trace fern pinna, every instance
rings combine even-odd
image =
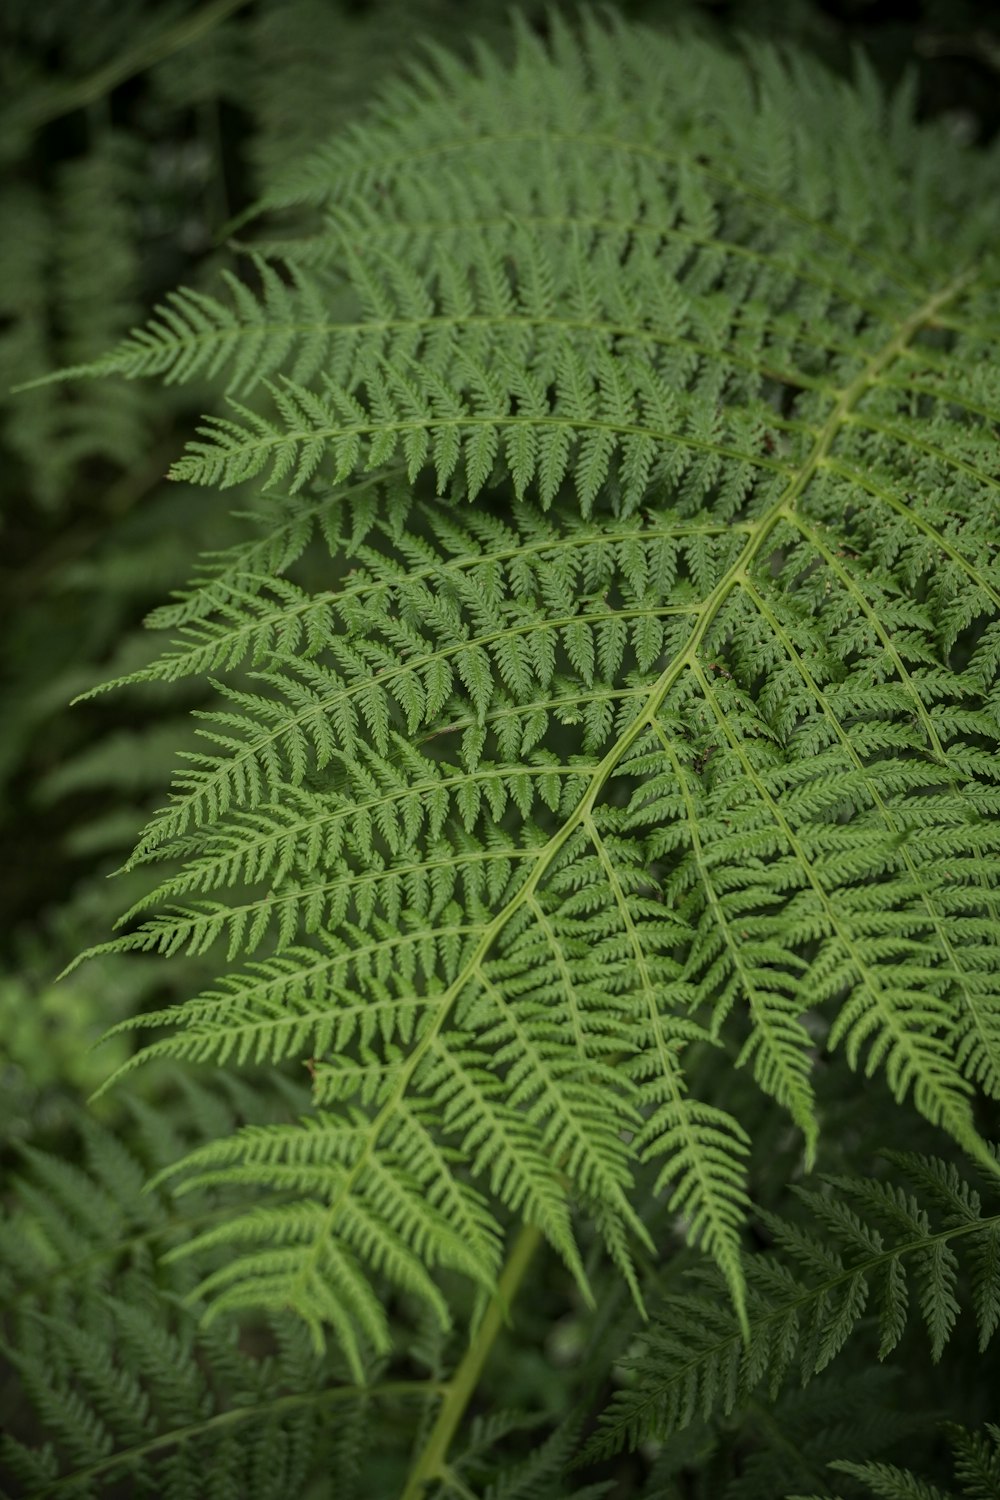
[[[521,23],[510,68],[482,49],[473,70],[438,52],[387,90],[364,124],[314,155],[264,202],[269,226],[225,300],[182,290],[92,370],[131,378],[211,376],[231,397],[173,467],[175,478],[256,497],[247,542],[203,560],[192,586],[152,618],[174,643],[137,681],[210,675],[216,697],[164,809],[149,823],[129,865],[164,868],[110,950],[227,952],[227,969],[208,992],[128,1025],[164,1030],[135,1054],[215,1064],[293,1063],[312,1080],[312,1108],[294,1124],[248,1125],[205,1142],[173,1168],[184,1191],[236,1185],[258,1196],[187,1243],[218,1261],[198,1286],[212,1310],[295,1311],[320,1345],[331,1330],[355,1375],[391,1347],[387,1285],[451,1323],[445,1285],[456,1271],[490,1298],[512,1226],[556,1249],[588,1300],[594,1275],[580,1238],[596,1231],[617,1276],[642,1307],[652,1201],[717,1265],[743,1339],[752,1339],[759,1293],[743,1262],[755,1144],[730,1082],[739,1068],[793,1125],[808,1169],[825,1142],[818,1073],[872,1076],[995,1179],[986,1123],[1000,1091],[997,866],[998,370],[996,153],[962,149],[944,127],[916,125],[907,89],[888,102],[863,66],[851,89],[800,57],[552,15],[546,42]],[[442,1478],[445,1445],[431,1440],[419,1484]]]

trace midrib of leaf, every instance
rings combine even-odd
[[[578,1120],[566,1112],[558,1089],[547,1080],[544,1064],[544,1057],[518,1017],[517,1012],[499,986],[484,975],[483,986],[492,996],[498,1011],[503,1014],[522,1050],[522,1055],[535,1057],[537,1071],[549,1096],[555,1114],[561,1118],[567,1131],[571,1132],[583,1152],[587,1154],[588,1144],[585,1132]],[[601,1185],[606,1189],[629,1226],[648,1250],[653,1250],[653,1243],[648,1231],[629,1203],[620,1186],[606,1176],[601,1168],[597,1167],[604,1179]],[[578,1264],[577,1269],[581,1283],[587,1291],[582,1264]]]
[[[998,414],[997,409],[976,403],[967,396],[946,387],[929,385],[913,380],[884,380],[880,383],[883,388],[916,393],[928,396],[945,406],[952,405],[972,414],[983,417],[992,422],[996,422]],[[909,357],[918,358],[916,351],[908,350],[903,352]],[[949,366],[941,366],[946,373],[951,373]],[[921,349],[920,356],[925,352]]]
[[[576,1050],[581,1059],[587,1059],[587,1050],[575,985],[566,957],[549,917],[541,903],[532,894],[527,903],[537,924],[545,936],[553,961],[560,976],[567,1009],[570,1015]]]
[[[588,809],[582,821],[609,885],[638,970],[641,991],[660,1069],[660,1077],[668,1085],[672,1101],[678,1108],[678,1130],[685,1130],[688,1157],[705,1193],[704,1212],[725,1242],[725,1224],[718,1221],[709,1184],[706,1180],[706,1168],[704,1158],[690,1132],[690,1125],[683,1112],[683,1086],[677,1063],[664,1030],[663,1018],[656,997],[656,991],[638,929],[632,917],[627,896],[592,815],[592,809]],[[741,1327],[748,1331],[743,1287],[726,1275]],[[641,1225],[648,1247],[653,1244],[645,1227]],[[645,1307],[640,1303],[640,1310],[645,1317]]]
[[[401,1500],[422,1500],[428,1484],[443,1473],[447,1454],[468,1404],[474,1393],[487,1358],[540,1242],[540,1234],[530,1226],[524,1225],[516,1238],[500,1278],[497,1290],[455,1373],[444,1389],[444,1399],[436,1420],[408,1475]]]
[[[698,613],[698,605],[678,605],[652,609],[648,607],[556,616],[537,617],[481,636],[460,639],[419,656],[411,657],[394,667],[377,669],[373,675],[381,688],[398,679],[409,677],[420,669],[451,658],[461,658],[463,652],[482,649],[501,641],[582,622],[588,624],[604,620],[641,619],[654,615],[659,618]],[[132,855],[122,868],[126,871],[145,861],[145,857],[166,838],[184,832],[188,822],[188,810],[202,802],[211,783],[211,773],[196,765],[193,772],[195,783],[192,790],[172,809],[160,816],[146,832]],[[280,719],[277,728],[256,738],[225,762],[224,776],[231,776],[231,768],[255,759],[262,749],[281,740],[292,726],[314,715],[318,704],[310,703],[307,708],[294,715]],[[360,698],[363,714],[366,695],[371,691],[372,683],[362,677],[339,686],[323,695],[322,706],[326,709]],[[218,713],[196,710],[196,716],[210,718],[216,723],[228,722]],[[196,731],[209,739],[220,738],[211,731]],[[198,759],[197,752],[180,752],[188,759]],[[478,715],[477,723],[486,723],[488,712]],[[222,742],[233,746],[232,738],[224,737]],[[517,705],[517,711],[523,711],[526,705]],[[205,778],[198,780],[200,770]]]
[[[415,1396],[425,1399],[448,1394],[450,1387],[441,1381],[429,1378],[425,1381],[384,1381],[368,1386],[347,1384],[282,1395],[270,1393],[261,1401],[235,1406],[199,1421],[176,1427],[138,1444],[119,1449],[94,1463],[62,1475],[34,1493],[37,1500],[71,1491],[78,1492],[80,1486],[127,1464],[133,1464],[145,1457],[213,1433],[257,1419],[271,1421],[274,1417],[306,1407],[315,1407],[358,1399],[372,1400]]]
[[[545,145],[552,143],[568,147],[570,159],[574,159],[580,147],[594,146],[606,153],[632,154],[683,168],[720,184],[736,194],[759,203],[770,211],[820,234],[878,270],[897,286],[911,295],[923,295],[926,288],[900,275],[898,262],[885,261],[839,231],[827,219],[815,219],[780,196],[769,193],[748,183],[745,177],[733,175],[688,151],[671,151],[642,142],[625,140],[615,135],[596,132],[570,132],[549,128],[479,133],[472,141],[465,137],[387,156],[379,161],[379,170],[386,175],[450,153],[475,148],[489,148],[517,143]],[[950,300],[966,281],[963,275],[945,300]],[[267,209],[269,205],[266,199],[260,208]]]
[[[458,655],[469,646],[482,646],[542,629],[554,629],[582,618],[589,623],[605,618],[645,618],[652,612],[647,608],[530,620],[473,640],[461,640],[420,657],[412,657],[397,667],[377,672],[381,686],[449,656]],[[188,822],[184,809],[201,801],[208,783],[201,781],[196,788],[146,828],[134,852],[122,867],[125,872],[148,860],[165,839],[182,833]],[[685,522],[668,528],[627,529],[609,533],[608,541],[690,536],[715,536],[739,531],[754,532],[751,525],[737,521],[729,528]],[[165,659],[163,673],[155,665],[86,692],[81,698],[88,698],[108,688],[162,676],[172,680],[184,672],[172,670],[173,664],[196,655],[230,639],[239,632],[226,633]],[[283,719],[277,729],[257,737],[243,750],[232,756],[226,767],[236,766],[255,757],[264,748],[279,740],[288,729],[314,714],[314,705]],[[493,554],[477,553],[472,558],[452,559],[436,568],[430,565],[411,574],[411,579],[433,578],[443,572],[459,572],[493,559]],[[547,537],[515,547],[506,547],[495,555],[500,561],[543,553],[563,544],[559,537]],[[346,684],[324,698],[324,707],[364,695],[370,685],[365,680]],[[393,589],[393,583],[365,581],[331,600]],[[680,605],[659,608],[656,615],[666,617],[697,612],[698,606]],[[489,711],[477,720],[482,724],[503,713],[521,713],[526,705],[517,704],[511,709]],[[570,545],[584,546],[605,538],[589,531],[583,536],[568,539]],[[559,706],[560,700],[532,706]],[[258,619],[252,629],[264,628]],[[307,605],[295,607],[305,613]],[[432,730],[434,736],[445,730]]]
[[[912,697],[914,712],[928,740],[935,762],[943,769],[947,769],[947,752],[903,661],[867,597],[836,555],[828,548],[816,529],[797,516],[793,519],[801,534],[823,557],[825,562],[849,593],[877,636],[891,662],[900,682],[906,686]],[[983,873],[979,878],[986,903],[996,913],[996,899],[989,889],[986,877]],[[980,1034],[989,1052],[989,1042],[984,1033],[978,1006],[969,996],[969,1002]],[[935,529],[924,527],[935,540],[946,541]],[[827,709],[826,700],[816,688],[815,693]],[[906,515],[916,523],[919,518],[907,510]],[[985,589],[988,585],[975,573],[975,577]],[[980,852],[978,841],[974,841],[974,847]],[[945,947],[951,952],[950,945],[945,942]]]
[[[738,176],[699,158],[692,152],[674,152],[640,142],[624,141],[615,136],[592,133],[569,134],[556,131],[535,132],[523,131],[519,138],[548,140],[574,148],[592,144],[608,152],[618,151],[684,167],[726,187],[737,195],[750,199],[786,219],[820,234],[839,247],[878,270],[898,287],[912,295],[922,295],[926,288],[900,274],[898,263],[885,261],[842,233],[827,219],[816,219],[781,196],[769,193],[747,181],[745,176]],[[519,134],[513,133],[511,139],[517,139]],[[951,292],[945,302],[956,293]]]
[[[292,1283],[302,1290],[314,1269],[347,1195],[353,1191],[386,1127],[429,1050],[436,1044],[453,1008],[466,986],[482,974],[484,962],[507,924],[533,896],[571,835],[591,819],[597,800],[625,754],[644,731],[655,724],[657,712],[685,669],[697,665],[699,648],[730,593],[750,580],[748,571],[781,520],[792,517],[798,501],[824,460],[853,407],[922,327],[972,279],[973,270],[969,268],[925,300],[900,327],[898,332],[852,381],[845,386],[799,470],[752,529],[741,552],[700,607],[686,648],[666,667],[649,692],[646,709],[636,717],[595,768],[589,787],[566,822],[536,854],[534,867],[511,899],[483,929],[481,937],[458,975],[442,996],[437,1014],[397,1072],[394,1090],[372,1120],[362,1152],[343,1176],[338,1190],[324,1216],[321,1230],[303,1257]],[[996,1164],[984,1149],[985,1160],[995,1172]],[[745,1308],[736,1306],[745,1324]]]
[[[986,487],[1000,491],[1000,479],[938,446],[920,439],[914,432],[903,431],[884,421],[856,412],[849,417],[851,422],[881,436],[888,437],[905,446],[935,458],[946,466],[964,474]]]
[[[364,801],[347,802],[320,814],[312,807],[295,820],[255,833],[252,838],[240,841],[238,857],[242,871],[251,867],[251,857],[269,846],[280,847],[320,828],[352,820],[359,814],[368,814],[377,822],[379,812],[411,798],[472,784],[507,783],[514,775],[529,778],[581,778],[581,767],[543,764],[519,766],[515,772],[501,766],[480,767],[473,772],[408,784]],[[176,895],[206,893],[232,880],[234,853],[221,841],[216,847],[180,874],[169,878],[125,912],[115,924],[123,926],[149,908]],[[230,911],[254,911],[265,899],[274,906],[299,899],[300,892],[272,893],[267,897],[232,906]],[[271,868],[255,879],[274,882],[292,872],[292,860],[279,865],[277,877]],[[182,854],[184,846],[170,845],[154,852],[166,858]],[[269,803],[260,812],[270,811]],[[379,875],[393,873],[387,869]],[[423,736],[421,744],[431,736]]]
[[[265,907],[275,911],[286,904],[307,903],[309,898],[331,891],[348,882],[353,891],[395,876],[404,877],[419,872],[492,863],[499,858],[515,863],[532,858],[534,851],[491,847],[484,850],[452,851],[404,865],[398,865],[361,874],[338,875],[333,880],[320,882],[285,893],[265,896],[256,901],[226,906],[192,919],[188,928],[181,925],[179,941],[171,942],[169,952],[185,941],[188,932],[197,930],[199,923],[210,924],[216,920],[225,925]],[[163,919],[165,932],[178,929],[178,919],[172,915]],[[105,951],[120,951],[120,945],[114,939]],[[144,935],[141,928],[133,937],[139,938]],[[129,940],[127,936],[121,943],[128,945]],[[158,931],[154,920],[152,931]],[[229,956],[236,958],[238,950]]]
[[[614,421],[602,418],[584,418],[556,413],[540,416],[471,412],[464,409],[425,418],[406,417],[394,421],[368,418],[362,423],[341,423],[329,426],[289,428],[279,431],[270,426],[269,435],[227,445],[228,434],[223,426],[201,429],[216,439],[214,445],[190,443],[186,454],[171,468],[168,478],[186,480],[201,474],[205,463],[214,463],[218,470],[217,484],[222,488],[241,481],[224,477],[225,459],[235,454],[260,453],[294,444],[306,444],[395,432],[430,431],[440,427],[465,429],[503,427],[504,431],[520,426],[536,431],[549,427],[568,429],[573,432],[600,431],[626,436],[651,437],[660,442],[728,458],[784,476],[794,469],[791,464],[716,442],[652,427],[646,423]],[[256,414],[236,404],[237,409],[249,420],[262,424]],[[288,487],[295,494],[306,480],[296,476]]]
[[[659,347],[681,348],[711,358],[718,357],[718,347],[680,334],[667,334],[608,320],[547,316],[517,310],[502,315],[483,313],[385,317],[339,322],[319,320],[265,320],[258,323],[243,321],[196,332],[160,345],[142,345],[136,350],[131,344],[113,352],[96,366],[83,366],[58,372],[66,380],[85,372],[90,375],[120,373],[129,376],[129,364],[178,351],[185,352],[203,347],[216,347],[226,341],[236,344],[250,332],[276,337],[282,334],[372,335],[377,333],[451,328],[457,333],[469,328],[518,327],[598,334],[606,338],[625,336]],[[826,392],[831,388],[823,379],[795,370],[780,372],[750,357],[738,346],[727,351],[727,358],[735,365],[790,385]],[[770,420],[774,426],[794,429],[796,425],[775,414]],[[21,388],[25,389],[50,382],[46,376]],[[771,331],[771,325],[765,325],[760,331]],[[759,257],[770,266],[767,256]],[[842,352],[852,352],[847,345]]]
[[[902,658],[869,600],[836,553],[830,550],[818,530],[803,517],[795,516],[792,521],[802,537],[820,554],[832,573],[836,576],[872,629],[893,666],[899,680],[911,694],[914,713],[926,735],[935,757],[941,768],[946,765],[947,755],[936,728]]]
[[[346,945],[334,953],[328,953],[308,964],[296,964],[294,971],[269,972],[265,978],[254,975],[253,999],[266,1000],[270,991],[282,992],[295,982],[303,993],[308,993],[308,984],[332,969],[399,948],[420,943],[424,936],[419,932],[395,933],[372,943]],[[107,1039],[135,1030],[173,1023],[179,1011],[195,1015],[194,1026],[224,1005],[236,1007],[240,999],[239,992],[227,989],[217,991],[194,1000],[176,1002],[173,1006],[128,1017],[108,1030]],[[303,1010],[253,1024],[276,1030],[315,1018],[329,1017],[329,1010],[321,1006],[314,1010]],[[153,1044],[128,1060],[105,1081],[90,1098],[96,1099],[106,1092],[125,1071],[130,1071],[159,1044]],[[440,937],[465,937],[476,929],[470,925],[445,924],[435,930]],[[248,1029],[250,1023],[241,1023],[240,1031]],[[429,996],[426,1003],[431,1004],[435,997]],[[276,957],[282,961],[287,954],[281,954]]]
[[[416,583],[439,580],[442,575],[460,574],[488,562],[505,563],[540,555],[558,546],[561,551],[592,546],[595,541],[612,544],[640,539],[644,541],[693,536],[718,536],[748,528],[741,522],[728,527],[679,522],[662,527],[619,529],[600,533],[599,539],[592,530],[568,537],[547,536],[521,544],[441,561],[408,571],[398,578],[371,578],[336,592],[328,590],[310,596],[294,605],[274,609],[219,632],[195,641],[137,673],[105,683],[100,692],[140,680],[161,679],[171,681],[199,670],[195,659],[226,644],[286,622],[330,604],[339,604],[373,594],[393,594]],[[261,597],[233,587],[227,591],[227,600],[244,599],[251,603]]]
[[[947,537],[896,496],[874,482],[859,470],[837,459],[827,458],[824,463],[826,468],[880,500],[902,517],[931,541],[978,587],[987,595],[993,604],[1000,608],[1000,595],[977,568],[956,549]],[[995,486],[998,481],[989,481]]]
[[[698,248],[715,249],[782,273],[794,275],[798,280],[839,294],[856,307],[882,322],[887,321],[884,309],[859,297],[855,288],[833,276],[820,276],[812,266],[781,260],[775,254],[717,236],[702,234],[685,226],[652,219],[634,220],[580,214],[566,215],[518,213],[517,224],[568,231],[584,228],[606,233],[651,234],[658,238],[677,240]],[[414,235],[478,229],[510,229],[510,217],[479,215],[454,219],[381,221],[363,224],[366,247],[377,243],[380,239],[394,241],[403,232]],[[266,246],[268,258],[303,259],[305,264],[324,266],[333,252],[329,232],[315,237]],[[828,353],[857,354],[857,344],[826,342],[810,338],[810,347]],[[809,336],[798,326],[784,327],[778,315],[767,326],[774,331],[792,331],[800,341]],[[319,257],[302,258],[303,247],[308,250],[314,245],[326,254]],[[344,234],[357,227],[346,221],[338,226]],[[97,374],[97,367],[85,367]],[[741,309],[733,309],[737,319]],[[309,324],[306,332],[317,326]]]

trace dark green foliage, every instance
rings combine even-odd
[[[975,1433],[955,1427],[950,1435],[954,1452],[954,1474],[961,1488],[946,1491],[926,1482],[909,1470],[885,1463],[838,1461],[831,1466],[860,1481],[865,1494],[880,1497],[884,1500],[976,1500],[993,1500],[1000,1492],[1000,1428],[989,1423],[983,1432]],[[788,1500],[819,1500],[816,1496],[795,1495]]]
[[[893,1180],[828,1178],[821,1190],[793,1190],[809,1216],[803,1223],[760,1212],[760,1219],[773,1247],[748,1262],[750,1338],[746,1340],[720,1296],[719,1278],[700,1272],[687,1288],[664,1299],[657,1317],[643,1336],[647,1346],[630,1389],[615,1398],[591,1447],[603,1453],[647,1437],[668,1438],[697,1416],[745,1404],[760,1388],[776,1401],[791,1371],[804,1384],[828,1367],[856,1331],[876,1324],[878,1357],[883,1360],[895,1351],[914,1316],[923,1323],[932,1361],[939,1361],[960,1314],[959,1274],[981,1353],[987,1349],[1000,1321],[1000,1203],[994,1179],[989,1179],[987,1204],[953,1167],[935,1158],[896,1156],[889,1159]]]
[[[945,1473],[932,1419],[988,1420],[978,1395],[956,1410],[948,1386],[987,1391],[1000,1305],[998,743],[998,149],[966,147],[946,122],[916,123],[911,82],[888,94],[861,59],[849,84],[797,50],[627,25],[617,14],[522,14],[470,60],[432,45],[344,130],[311,58],[286,128],[265,57],[323,29],[319,4],[289,6],[221,6],[189,72],[171,54],[152,98],[253,109],[260,201],[214,279],[164,293],[150,321],[125,333],[138,265],[126,225],[96,209],[106,170],[137,171],[130,141],[113,139],[66,180],[61,269],[42,278],[59,307],[61,375],[19,354],[29,459],[58,425],[64,476],[92,457],[127,470],[171,421],[212,406],[149,504],[165,526],[175,492],[200,512],[201,560],[147,620],[170,644],[113,662],[108,685],[194,712],[194,733],[161,726],[49,772],[50,796],[79,793],[147,746],[146,790],[171,743],[181,752],[165,804],[135,809],[119,933],[85,956],[153,977],[105,1019],[121,1052],[106,1081],[152,1131],[184,1116],[159,1069],[213,1068],[235,1108],[184,1082],[199,1128],[138,1163],[129,1120],[93,1141],[88,1171],[35,1152],[8,1241],[9,1356],[56,1447],[12,1438],[6,1461],[29,1493],[101,1493],[105,1481],[186,1497],[218,1459],[217,1494],[631,1495],[932,1494]],[[568,1316],[560,1381],[503,1318],[525,1298],[537,1346]],[[104,253],[82,224],[94,212],[121,257],[120,304],[87,291]],[[971,1497],[996,1466],[987,1438],[962,1436],[955,1471]],[[929,1478],[908,1480],[890,1449],[917,1435]],[[68,1299],[32,1289],[32,1244]],[[40,466],[38,496],[56,505],[64,483]]]
[[[1,1352],[44,1425],[50,1443],[38,1450],[9,1432],[0,1451],[3,1470],[29,1495],[97,1496],[127,1482],[130,1492],[182,1498],[190,1495],[276,1497],[298,1493],[307,1475],[337,1462],[346,1431],[369,1403],[387,1400],[391,1411],[434,1390],[368,1380],[364,1392],[346,1383],[336,1361],[318,1359],[296,1326],[283,1319],[244,1332],[200,1326],[189,1296],[194,1280],[190,1263],[168,1254],[195,1230],[227,1216],[226,1196],[189,1197],[182,1203],[143,1190],[151,1165],[160,1166],[182,1143],[170,1133],[171,1112],[134,1106],[142,1153],[136,1156],[86,1119],[82,1123],[86,1155],[85,1170],[29,1149],[14,1187],[16,1207],[0,1236],[0,1275],[10,1320]],[[232,1129],[234,1117],[265,1118],[273,1112],[246,1088],[230,1088],[231,1100],[212,1096],[182,1080],[176,1117],[197,1120],[207,1130]]]

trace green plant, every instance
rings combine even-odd
[[[957,1427],[950,1434],[954,1449],[956,1476],[962,1484],[960,1493],[967,1500],[989,1500],[1000,1491],[1000,1429],[990,1423],[985,1434],[975,1434]],[[845,1461],[834,1466],[864,1482],[867,1493],[888,1500],[950,1500],[954,1492],[943,1492],[935,1486],[923,1483],[910,1471],[889,1465],[876,1463],[856,1464]],[[806,1497],[792,1497],[792,1500],[806,1500]]]
[[[984,1372],[1000,1299],[993,1200],[1000,1069],[997,876],[998,424],[996,151],[963,149],[944,126],[916,125],[907,88],[888,101],[862,63],[851,87],[800,55],[551,14],[546,41],[517,17],[512,65],[480,48],[474,69],[440,52],[383,91],[371,115],[268,186],[263,229],[223,295],[181,290],[104,358],[67,373],[207,380],[230,395],[171,470],[178,481],[257,495],[242,539],[203,558],[193,583],[152,616],[173,645],[116,686],[211,679],[212,699],[167,804],[148,821],[126,869],[164,868],[97,954],[228,954],[220,978],[182,1003],[128,1017],[114,1032],[154,1031],[110,1081],[157,1059],[309,1078],[310,1102],[294,1119],[218,1123],[161,1168],[156,1187],[222,1205],[177,1240],[169,1261],[194,1267],[183,1289],[204,1317],[309,1331],[275,1381],[337,1390],[363,1413],[395,1363],[429,1372],[412,1426],[413,1457],[370,1454],[356,1481],[406,1495],[606,1494],[602,1470],[575,1479],[573,1466],[652,1437],[643,1494],[690,1494],[693,1441],[707,1493],[741,1493],[726,1424],[765,1380],[776,1413],[794,1356],[804,1383],[837,1357],[875,1291],[882,1327],[861,1368],[903,1338],[910,1260],[936,1361],[947,1353],[961,1302],[975,1306]],[[572,1300],[578,1364],[537,1454],[524,1458],[524,1414],[463,1430],[506,1316],[535,1279],[544,1316]],[[81,1460],[92,1407],[82,1406],[65,1468],[15,1455],[37,1493],[80,1492],[124,1466],[165,1487],[150,1439],[111,1425]],[[898,1157],[866,1183],[873,1138],[924,1146],[911,1198]],[[82,1346],[77,1369],[105,1421],[121,1372]],[[350,1463],[331,1473],[326,1448],[303,1459],[302,1494],[348,1493]],[[817,1238],[782,1183],[820,1165],[828,1185],[802,1200],[824,1232]],[[627,1386],[586,1444],[613,1367]],[[147,1333],[162,1294],[130,1293]],[[169,1444],[183,1454],[191,1417],[174,1413]],[[958,1283],[952,1240],[968,1247],[971,1284]],[[529,1366],[509,1351],[515,1387],[531,1390]],[[849,1438],[833,1429],[821,1459],[843,1457]]]

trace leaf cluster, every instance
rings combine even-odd
[[[418,1434],[404,1494],[572,1493],[572,1465],[655,1439],[648,1493],[677,1493],[700,1442],[735,1496],[798,1483],[839,1452],[847,1476],[897,1494],[910,1482],[831,1426],[796,1468],[775,1467],[778,1440],[733,1477],[726,1422],[749,1423],[756,1403],[802,1429],[812,1408],[791,1393],[868,1339],[852,1379],[902,1344],[914,1305],[939,1361],[967,1302],[984,1362],[998,1318],[996,1102],[1000,1097],[997,725],[997,334],[996,151],[965,149],[945,127],[917,123],[908,87],[887,98],[863,62],[851,87],[798,53],[551,13],[544,32],[515,16],[509,60],[482,45],[472,67],[438,50],[384,89],[372,113],[269,182],[260,237],[220,289],[182,289],[95,363],[87,350],[64,373],[227,391],[170,471],[181,485],[248,494],[253,508],[149,622],[172,636],[159,658],[114,674],[129,690],[190,683],[202,697],[165,804],[151,813],[125,868],[143,887],[94,957],[197,958],[216,977],[115,1027],[118,1042],[144,1032],[113,1082],[156,1060],[309,1078],[309,1099],[278,1119],[223,1119],[158,1169],[152,1193],[226,1209],[180,1237],[169,1259],[210,1334],[250,1318],[294,1329],[260,1380],[300,1390],[338,1360],[347,1405],[396,1359],[435,1368],[467,1339]],[[83,1343],[16,1354],[42,1396],[46,1362],[55,1362],[68,1458],[94,1477],[122,1440],[134,1457],[157,1451],[162,1430],[211,1421],[199,1361],[226,1358],[146,1278],[103,1300]],[[611,1362],[625,1383],[586,1446],[580,1412],[559,1412],[547,1443],[523,1464],[521,1419],[486,1438],[509,1469],[448,1453],[532,1257],[552,1256],[587,1328],[581,1406],[592,1413]],[[856,1133],[830,1103],[835,1093],[935,1147],[865,1178]],[[780,1120],[790,1177],[826,1167],[822,1185],[759,1201],[780,1189],[761,1142]],[[185,1369],[186,1407],[142,1385],[167,1364]],[[57,1457],[14,1455],[35,1488],[60,1483]],[[99,1343],[100,1319],[133,1340],[125,1369]],[[985,1440],[967,1438],[959,1478],[992,1463]],[[310,1469],[314,1456],[272,1434],[261,1447]],[[615,1296],[619,1327],[600,1331],[600,1301]],[[620,1362],[622,1339],[641,1327],[642,1354]],[[259,1469],[275,1490],[290,1479],[277,1458]],[[76,1187],[76,1217],[106,1189]],[[861,1395],[845,1424],[860,1443]]]

